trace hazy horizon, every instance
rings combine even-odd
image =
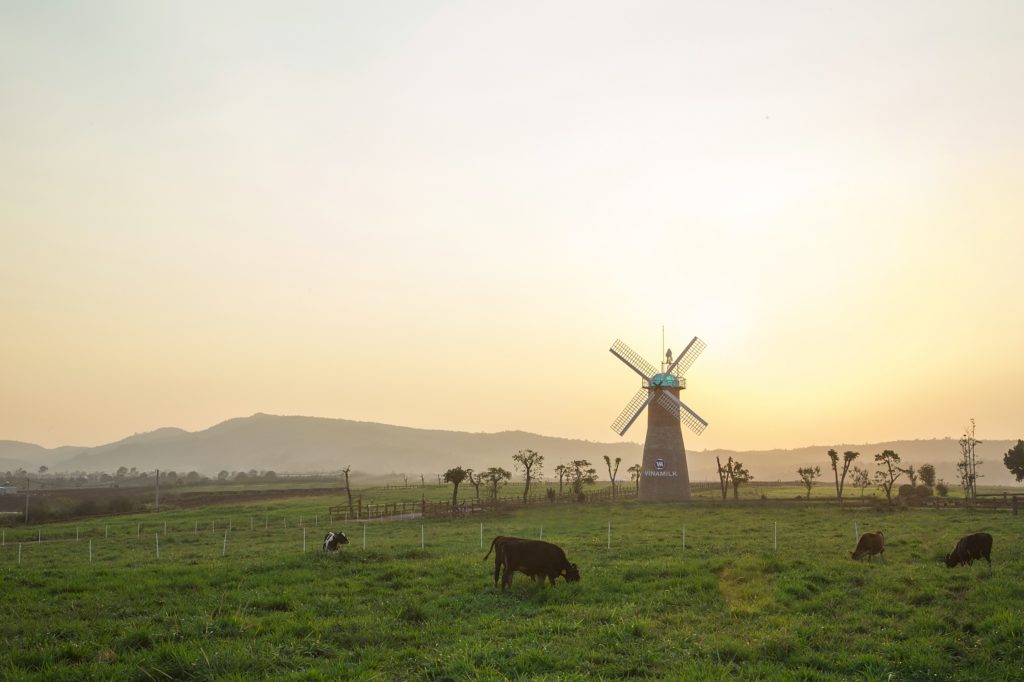
[[[700,437],[686,434],[687,449],[764,449],[958,436],[973,416],[980,440],[1023,438],[1024,317],[1019,260],[1024,249],[1023,4],[1010,2],[891,3],[522,3],[504,6],[457,2],[255,4],[251,3],[9,3],[0,8],[0,117],[4,163],[0,165],[0,438],[54,446],[100,444],[169,425],[192,431],[252,413],[296,414],[470,432],[519,431],[604,442],[618,439],[608,426],[638,387],[637,378],[607,351],[617,337],[655,363],[665,343],[677,352],[696,334],[709,345],[690,371],[683,400],[711,424]],[[627,439],[643,440],[642,420]]]

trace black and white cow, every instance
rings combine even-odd
[[[341,545],[348,544],[348,537],[342,532],[337,532],[329,531],[324,538],[322,547],[324,553],[336,551],[340,548]]]

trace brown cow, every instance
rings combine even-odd
[[[990,555],[993,539],[990,534],[982,532],[964,536],[959,541],[953,552],[945,556],[945,564],[950,568],[964,564],[971,565],[974,559],[984,558],[991,567]]]
[[[568,562],[564,551],[559,546],[540,540],[521,540],[502,544],[502,549],[504,556],[504,573],[502,577],[502,590],[511,585],[513,571],[519,571],[542,583],[546,576],[553,586],[557,577],[562,576],[569,582],[580,581],[580,574],[577,566]]]
[[[495,555],[494,566],[494,586],[498,586],[500,570],[504,564],[504,546],[510,543],[525,541],[527,539],[510,536],[496,536],[493,540],[487,553],[483,559],[485,562],[493,550]]]
[[[884,537],[881,531],[866,532],[861,535],[856,546],[855,550],[850,553],[853,560],[860,560],[866,555],[870,561],[874,555],[881,555],[884,561]]]

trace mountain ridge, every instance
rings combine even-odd
[[[54,471],[115,471],[120,465],[144,471],[156,469],[213,473],[220,471],[274,470],[280,472],[337,471],[347,465],[370,474],[404,473],[431,476],[454,466],[481,468],[498,465],[511,470],[511,455],[521,449],[532,449],[544,454],[549,476],[556,464],[584,458],[592,462],[604,478],[602,455],[623,458],[619,475],[642,458],[642,444],[630,442],[611,443],[540,435],[521,430],[474,432],[422,428],[334,418],[257,413],[247,417],[234,417],[194,433],[175,427],[164,427],[93,447],[65,446],[49,449],[30,443],[0,440],[0,471],[21,468],[35,472],[41,464]],[[844,443],[761,450],[689,449],[687,453],[691,480],[715,480],[716,459],[738,458],[754,474],[754,481],[794,480],[797,467],[819,465],[822,469],[821,481],[827,481],[831,474],[827,453],[828,449],[860,451],[856,465],[873,471],[873,455],[887,448],[900,454],[905,465],[935,464],[938,476],[951,483],[957,480],[955,463],[959,456],[958,441],[948,437],[871,443]],[[1014,484],[1013,478],[1002,464],[1002,455],[1016,440],[988,440],[977,447],[983,484]]]

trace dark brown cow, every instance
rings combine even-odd
[[[853,560],[859,560],[866,556],[871,560],[874,555],[881,555],[884,560],[884,537],[881,531],[866,532],[861,535],[856,546],[855,550],[850,553]]]
[[[504,560],[504,573],[502,577],[502,590],[511,586],[513,571],[519,571],[542,583],[546,576],[554,586],[556,577],[564,576],[567,582],[580,581],[580,574],[577,566],[568,562],[564,551],[556,545],[540,540],[520,540],[513,542],[507,542],[502,545]]]
[[[525,541],[527,539],[510,536],[497,536],[493,539],[487,554],[482,558],[486,561],[492,550],[495,554],[494,565],[494,586],[498,587],[499,576],[501,569],[504,564],[504,549],[505,545],[515,542]]]
[[[982,532],[964,536],[960,539],[953,552],[945,556],[945,564],[950,568],[964,564],[971,565],[975,559],[984,558],[991,567],[990,555],[993,539],[990,534]]]

